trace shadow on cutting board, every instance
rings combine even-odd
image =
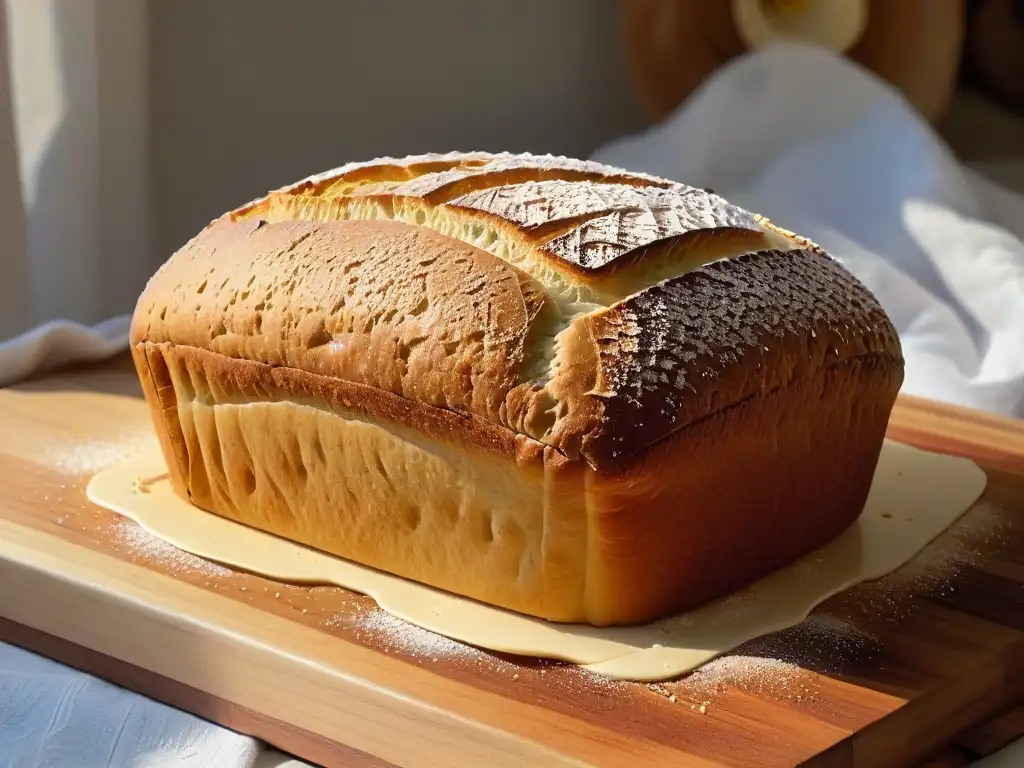
[[[77,365],[35,375],[26,381],[9,387],[10,392],[42,393],[51,392],[93,392],[98,394],[122,396],[142,399],[143,395],[130,355],[125,353],[108,360],[95,363]]]

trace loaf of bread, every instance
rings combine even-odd
[[[274,192],[213,222],[158,269],[139,300],[130,333],[134,359],[176,491],[202,509],[363,564],[507,609],[560,622],[631,625],[697,606],[747,584],[838,536],[862,512],[903,372],[902,352],[893,326],[870,292],[822,249],[701,189],[592,163],[548,156],[454,153],[351,164]]]

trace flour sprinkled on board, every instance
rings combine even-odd
[[[945,597],[953,594],[969,575],[970,570],[1005,547],[1008,541],[1009,520],[1002,509],[982,503],[961,518],[910,562],[896,572],[876,581],[862,584],[841,595],[836,601],[842,615],[867,618],[873,621],[901,622],[914,612],[918,597]]]
[[[882,641],[861,625],[872,626],[879,622],[900,622],[914,612],[917,598],[950,595],[968,575],[968,570],[1001,549],[1008,542],[1008,519],[998,507],[980,506],[969,512],[903,568],[881,579],[856,586],[830,601],[829,614],[817,613],[795,627],[752,640],[734,651],[706,664],[681,681],[668,685],[666,690],[689,701],[705,701],[731,688],[770,698],[798,700],[813,698],[813,673],[834,674],[871,658],[882,647]],[[752,595],[748,591],[736,595],[730,608],[740,612]]]
[[[804,688],[799,682],[804,675],[803,670],[795,664],[774,658],[744,655],[729,655],[720,657],[698,669],[680,684],[679,689],[688,699],[707,699],[732,687],[757,695],[775,698],[788,698]]]
[[[150,534],[145,529],[130,521],[124,520],[116,523],[113,528],[116,540],[130,551],[135,561],[145,561],[160,565],[176,575],[192,574],[210,576],[229,576],[234,572],[227,568],[184,551]]]
[[[502,659],[476,648],[424,629],[401,619],[377,607],[373,607],[352,619],[358,639],[368,640],[385,652],[399,652],[425,662],[436,662],[442,659],[471,661],[493,665],[496,669],[513,666]]]
[[[141,451],[156,445],[152,432],[140,431],[115,439],[81,441],[67,440],[53,445],[42,457],[45,462],[54,469],[65,474],[75,476],[93,475],[117,463],[128,459]]]
[[[512,681],[540,680],[547,687],[572,696],[586,696],[605,695],[622,690],[631,684],[610,679],[573,664],[524,658],[522,664],[424,629],[403,620],[374,605],[351,616],[339,616],[326,622],[327,626],[348,626],[353,628],[358,639],[386,653],[397,653],[408,656],[424,665],[442,662],[468,664],[489,674],[496,673]]]
[[[766,698],[797,701],[813,698],[815,686],[814,673],[836,674],[855,663],[869,658],[880,646],[878,639],[848,622],[827,614],[813,614],[800,625],[753,640],[703,666],[670,688],[679,698],[706,703],[731,688]]]
[[[850,622],[831,615],[819,613],[813,614],[797,626],[769,635],[754,639],[739,648],[738,652],[764,657],[769,657],[819,673],[830,674],[838,673],[855,663],[869,658],[880,648],[881,642],[871,634]]]
[[[806,644],[813,645],[814,649],[823,655],[817,663],[811,661],[817,671],[833,673],[874,653],[879,649],[881,642],[877,637],[845,620],[825,614],[813,614],[804,623],[794,629],[794,633],[802,638]],[[796,643],[798,653],[801,643]]]
[[[637,686],[637,683],[615,680],[590,671],[582,667],[572,664],[564,666],[568,673],[564,678],[556,678],[554,685],[562,688],[576,696],[592,696],[596,693],[622,693],[630,686]]]
[[[903,569],[895,574],[892,581],[898,581],[900,576],[921,591],[944,593],[970,567],[974,566],[1006,544],[1006,534],[1009,522],[1001,510],[993,506],[985,505],[973,510],[959,520],[942,536],[928,547]]]

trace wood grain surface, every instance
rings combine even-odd
[[[985,730],[972,729],[1024,700],[1024,428],[1016,422],[906,398],[893,416],[891,436],[925,447],[977,457],[989,473],[990,485],[980,503],[909,566],[885,579],[853,589],[829,601],[800,627],[755,641],[682,680],[656,686],[606,681],[570,665],[484,653],[410,627],[381,613],[369,599],[337,588],[292,586],[205,563],[156,542],[130,523],[87,502],[83,490],[91,473],[129,453],[149,432],[148,417],[127,359],[60,374],[0,392],[0,637],[264,740],[324,766],[614,766],[623,765],[766,766],[866,766],[911,765],[970,754],[985,744]],[[988,747],[1016,728],[1014,721],[990,732]]]

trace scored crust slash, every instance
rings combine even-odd
[[[546,156],[454,153],[354,163],[272,193],[214,221],[163,265],[139,299],[132,325],[132,352],[175,489],[197,507],[342,557],[497,606],[559,622],[631,625],[692,608],[736,590],[835,538],[859,516],[867,496],[904,369],[896,331],[871,293],[821,248],[702,189],[584,161]]]

